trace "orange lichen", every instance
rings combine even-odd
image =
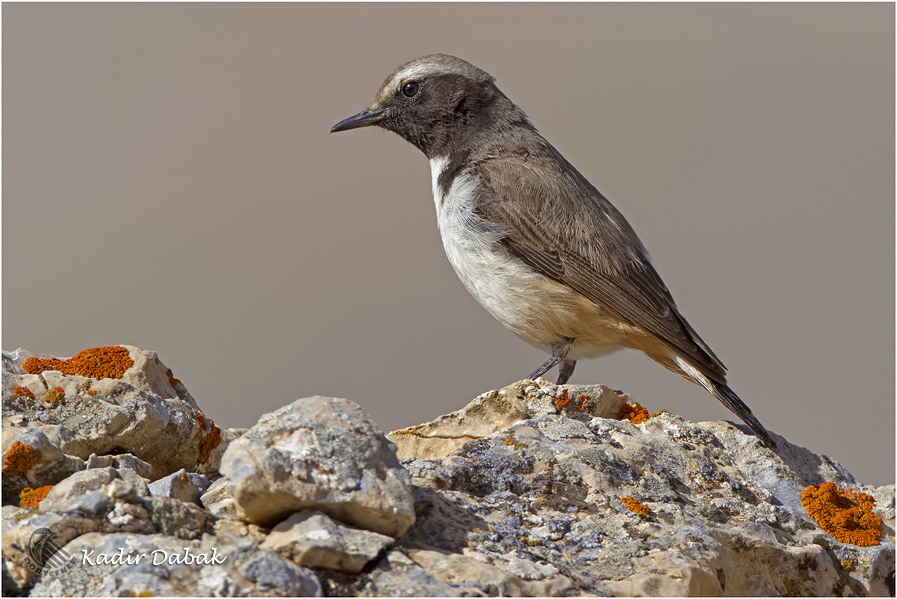
[[[63,399],[64,399],[65,394],[61,387],[55,387],[48,390],[44,397],[44,401],[48,403],[55,403]]]
[[[130,357],[127,349],[120,346],[109,346],[83,350],[71,358],[64,360],[53,358],[44,359],[33,357],[27,359],[23,365],[24,370],[31,374],[38,374],[46,370],[56,370],[69,375],[78,375],[94,379],[111,378],[120,378],[134,363]]]
[[[640,424],[644,422],[649,418],[649,414],[646,408],[635,402],[632,404],[623,404],[618,412],[617,419],[621,420],[625,419],[629,420],[634,424]]]
[[[2,474],[8,476],[18,474],[29,470],[37,463],[37,457],[31,447],[18,441],[14,441],[5,455],[2,470]]]
[[[628,419],[634,424],[641,424],[663,413],[671,413],[666,410],[661,410],[655,413],[649,414],[646,408],[635,402],[631,404],[624,404],[620,409],[617,416],[618,420]]]
[[[16,397],[22,397],[30,399],[34,399],[34,395],[32,391],[26,387],[22,386],[14,386],[14,393]]]
[[[174,387],[182,382],[181,381],[173,376],[171,369],[168,369],[166,373],[170,384],[173,388]]]
[[[625,504],[628,510],[642,517],[646,516],[651,512],[650,508],[642,504],[639,500],[629,496],[625,497],[621,497],[621,501]]]
[[[578,395],[576,409],[581,412],[585,412],[589,410],[590,406],[590,398],[588,394],[583,393]]]
[[[878,545],[881,534],[882,519],[871,511],[875,504],[871,495],[839,487],[831,482],[825,482],[817,487],[810,485],[801,493],[801,500],[806,510],[822,529],[838,541],[863,546]]]
[[[563,408],[567,407],[571,400],[567,390],[564,388],[561,392],[560,397],[556,398],[554,403],[559,407]]]
[[[214,425],[214,421],[210,418],[206,419],[202,413],[196,413],[196,421],[199,426],[199,430],[198,435],[203,435],[206,429],[207,424],[211,427],[210,432],[200,438],[199,453],[197,460],[197,464],[203,464],[209,459],[211,452],[221,443],[221,433],[220,428]]]
[[[21,492],[19,506],[25,508],[37,508],[41,500],[44,499],[52,488],[52,484],[34,489],[30,487],[25,487]]]

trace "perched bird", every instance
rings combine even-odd
[[[742,419],[769,448],[776,444],[751,411],[727,385],[725,366],[683,317],[633,229],[619,211],[537,131],[524,112],[499,90],[492,76],[462,59],[437,53],[411,61],[389,74],[369,108],[332,126],[331,133],[374,125],[394,132],[422,151],[429,160],[439,229],[447,257],[466,288],[484,308],[513,333],[552,356],[528,377],[534,379],[559,364],[558,385],[568,382],[578,359],[598,357],[623,348],[637,349],[670,370],[702,386]]]

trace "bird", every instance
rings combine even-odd
[[[596,358],[624,348],[640,351],[669,370],[704,388],[747,424],[766,447],[777,447],[771,436],[749,408],[727,384],[726,367],[682,315],[639,238],[620,211],[541,135],[525,113],[498,88],[494,76],[462,59],[445,54],[431,54],[399,66],[384,81],[369,107],[331,127],[331,133],[373,126],[391,131],[419,149],[429,159],[438,226],[447,258],[467,290],[501,324],[528,343],[551,354],[549,358],[526,378],[535,379],[558,365],[558,385],[567,383],[579,359]]]

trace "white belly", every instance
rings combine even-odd
[[[477,180],[466,173],[457,176],[447,194],[443,198],[438,185],[438,178],[446,164],[446,160],[434,159],[431,163],[434,199],[436,205],[438,225],[447,257],[461,281],[477,301],[504,326],[532,345],[550,352],[554,344],[566,338],[577,339],[570,353],[571,358],[599,356],[620,348],[617,330],[606,331],[600,308],[576,291],[539,273],[512,255],[499,241],[503,235],[500,228],[479,218],[473,211]]]

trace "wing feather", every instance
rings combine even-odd
[[[481,218],[500,225],[504,233],[502,243],[516,256],[546,276],[569,285],[625,322],[639,327],[658,338],[691,362],[704,374],[719,382],[725,382],[725,367],[678,311],[671,295],[655,270],[638,238],[624,218],[594,187],[552,148],[544,155],[508,156],[494,155],[476,162],[473,169],[481,184],[481,194],[477,201],[477,212]],[[567,174],[560,178],[552,175],[559,171]]]

